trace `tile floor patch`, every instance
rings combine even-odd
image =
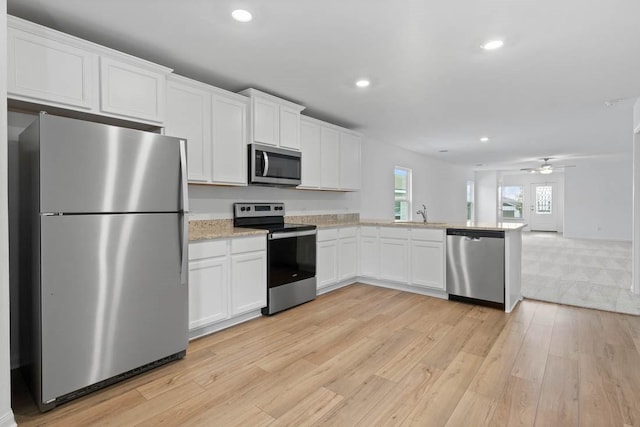
[[[522,291],[523,297],[565,304],[640,315],[640,296],[634,294],[630,291],[631,283],[631,242],[625,242],[573,239],[565,238],[561,234],[549,233],[523,232],[522,251]]]

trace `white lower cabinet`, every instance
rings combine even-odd
[[[210,327],[215,324],[266,306],[266,236],[255,236],[199,241],[189,243],[189,329],[192,331],[196,329]],[[213,332],[214,328],[205,333]]]
[[[347,228],[342,228],[338,230],[338,276],[339,280],[344,280],[357,277],[357,228],[353,227],[349,227]]]
[[[408,229],[402,228],[387,228],[381,227],[379,230],[379,258],[380,266],[379,275],[380,279],[406,283],[408,282],[408,263],[409,241],[409,233]]]
[[[333,284],[337,282],[337,240],[331,240],[327,241],[317,241],[317,264],[316,268],[317,282],[317,287],[322,288]]]
[[[234,254],[231,258],[231,315],[237,315],[266,306],[266,253],[263,251],[258,251],[245,254]]]
[[[189,269],[189,329],[193,329],[222,320],[227,319],[229,315],[228,298],[228,265],[226,256],[199,260],[190,262]]]
[[[411,246],[411,283],[412,285],[443,290],[445,289],[444,276],[444,246],[442,242],[422,241],[412,241]]]
[[[318,230],[317,245],[317,288],[321,289],[355,277],[357,276],[358,244],[357,237],[357,227],[344,227]]]
[[[445,230],[439,229],[386,227],[361,226],[360,230],[359,245],[359,275],[363,277],[388,281],[439,291],[445,291],[445,249],[444,242]]]

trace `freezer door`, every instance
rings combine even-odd
[[[152,133],[44,114],[40,118],[40,212],[90,213],[95,212],[175,212],[180,210],[180,162],[179,139]]]
[[[181,219],[179,214],[129,214],[125,215],[100,215],[48,216],[42,217],[41,283],[42,397],[44,402],[184,350],[187,346],[188,287],[180,281],[181,249],[180,245]]]

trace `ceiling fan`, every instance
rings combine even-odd
[[[521,168],[520,171],[529,171],[530,173],[551,174],[554,169],[561,169],[575,167],[575,165],[555,166],[548,162],[553,158],[543,158],[542,160],[544,161],[539,167],[535,168]]]

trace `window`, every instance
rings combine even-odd
[[[411,169],[399,167],[395,167],[394,173],[395,179],[394,191],[395,199],[395,220],[404,221],[409,221],[411,218],[411,177],[412,173]]]
[[[505,218],[521,219],[523,216],[523,208],[524,186],[513,186],[505,185],[502,188],[501,200],[502,198],[502,217]]]
[[[552,186],[536,186],[536,214],[552,214]]]
[[[467,181],[467,220],[469,221],[473,221],[475,216],[474,213],[474,181]]]

